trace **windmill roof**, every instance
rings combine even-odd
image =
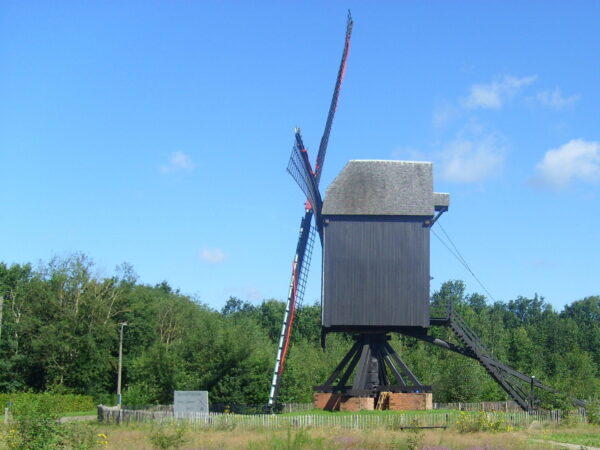
[[[426,162],[382,160],[350,160],[327,189],[323,205],[322,213],[330,215],[390,215],[413,216],[434,216],[434,211],[449,207],[449,194],[433,193],[433,186],[432,163]]]

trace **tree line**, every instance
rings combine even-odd
[[[64,258],[56,258],[35,268],[30,264],[0,264],[0,392],[41,392],[87,394],[104,403],[115,401],[119,323],[126,322],[123,344],[123,402],[133,404],[172,403],[174,390],[208,390],[212,402],[230,404],[266,404],[276,347],[285,305],[281,300],[268,299],[257,305],[231,296],[218,311],[164,283],[152,286],[139,283],[131,265],[123,264],[110,276],[97,275],[92,259],[80,253]],[[449,301],[499,360],[550,385],[579,398],[596,398],[600,390],[600,295],[573,301],[558,312],[539,295],[489,303],[481,294],[467,294],[463,281],[448,281],[432,297],[432,315],[442,315]],[[411,338],[394,335],[391,343],[423,383],[434,385],[434,401],[445,402],[493,401],[506,399],[506,395],[475,361]],[[320,304],[302,306],[298,311],[291,345],[280,392],[281,402],[311,402],[312,386],[322,384],[353,343],[353,336],[345,334],[329,334],[325,352],[320,348]],[[431,334],[453,342],[451,330],[434,326]]]

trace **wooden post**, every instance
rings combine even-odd
[[[127,323],[123,322],[119,324],[120,328],[119,339],[119,345],[118,368],[117,391],[117,404],[120,409],[122,405],[121,388],[121,383],[122,363],[122,359],[123,337],[123,330],[124,326],[127,326]]]
[[[2,324],[3,314],[3,310],[4,298],[1,294],[0,296],[0,342],[1,342]]]

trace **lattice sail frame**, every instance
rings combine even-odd
[[[293,147],[287,167],[288,172],[296,182],[306,196],[309,202],[308,209],[312,208],[318,216],[320,213],[322,201],[316,180],[315,173],[312,169],[308,156],[308,153],[304,146],[299,129],[297,128],[295,133],[296,137],[296,142]]]

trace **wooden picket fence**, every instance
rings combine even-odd
[[[433,409],[438,410],[446,410],[473,411],[496,412],[518,412],[522,411],[521,407],[514,401],[504,401],[502,402],[486,402],[466,403],[462,402],[448,403],[433,403]]]
[[[368,415],[309,415],[292,416],[267,414],[245,415],[217,413],[190,413],[175,416],[172,412],[161,411],[130,410],[98,406],[98,417],[101,422],[112,424],[147,423],[170,423],[183,421],[193,427],[227,430],[232,429],[279,429],[313,427],[320,428],[343,428],[360,429],[389,428],[397,429],[415,427],[448,427],[454,425],[459,419],[463,420],[477,420],[477,414],[461,412],[439,412],[433,411],[425,413],[404,412],[396,414]],[[553,411],[528,413],[519,411],[506,413],[498,412],[489,412],[485,413],[489,419],[500,420],[509,425],[520,428],[529,426],[534,422],[560,422],[562,415],[561,411]],[[582,414],[578,414],[578,420],[584,422],[585,418]]]
[[[282,403],[281,406],[281,413],[289,413],[309,411],[315,408],[313,403]]]

